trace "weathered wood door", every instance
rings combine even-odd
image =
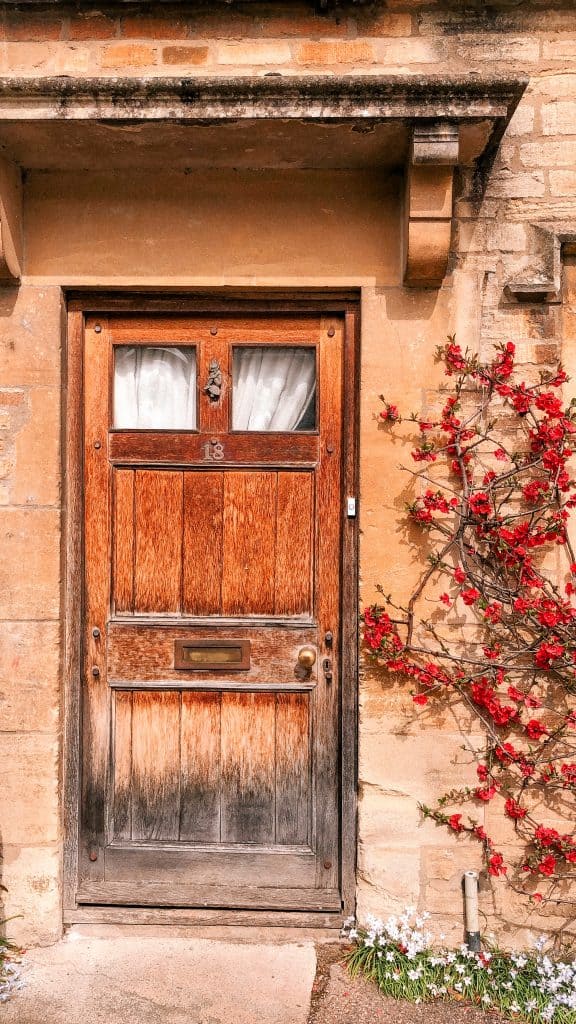
[[[230,317],[109,314],[86,319],[84,362],[84,563],[80,903],[334,911],[341,908],[339,877],[339,679],[341,538],[343,518],[342,463],[343,318],[305,315]]]

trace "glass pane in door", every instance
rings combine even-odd
[[[235,346],[233,360],[233,403],[232,424],[234,430],[277,432],[308,431],[316,429],[316,349],[299,346]]]
[[[189,346],[138,346],[115,346],[113,412],[113,425],[116,429],[189,430],[196,428],[196,349]]]

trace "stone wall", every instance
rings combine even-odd
[[[61,287],[79,283],[95,287],[234,285],[261,287],[357,286],[362,293],[361,555],[362,601],[371,600],[377,581],[400,596],[408,593],[418,567],[399,525],[407,494],[400,450],[379,430],[375,419],[380,391],[416,410],[431,402],[442,377],[431,356],[449,332],[486,355],[494,342],[514,340],[528,372],[560,353],[570,366],[574,325],[560,302],[520,304],[504,290],[509,280],[546,274],[549,260],[537,224],[576,226],[576,14],[569,3],[528,2],[457,11],[457,5],[429,0],[390,0],[385,7],[347,8],[322,16],[294,5],[210,6],[195,13],[165,6],[153,16],[136,8],[122,12],[0,11],[0,76],[155,76],[302,74],[527,74],[531,81],[502,143],[483,193],[471,171],[459,176],[450,271],[441,290],[409,291],[400,285],[399,179],[370,173],[344,178],[328,173],[322,183],[315,173],[221,173],[219,191],[212,173],[185,188],[183,176],[149,177],[32,172],[25,186],[26,274],[21,288],[0,291],[0,517],[4,553],[0,565],[3,630],[0,639],[2,784],[0,806],[7,911],[25,916],[11,928],[27,941],[50,941],[60,930],[60,554],[60,473]],[[438,718],[416,713],[407,693],[364,670],[361,682],[358,890],[359,912],[385,912],[415,901],[438,917],[439,928],[456,939],[461,936],[460,881],[462,869],[478,866],[478,850],[420,821],[416,803],[475,773],[471,756],[462,746],[482,741],[454,707]],[[496,884],[481,896],[488,923],[506,939],[523,939],[543,926]],[[244,216],[244,233],[233,240],[216,231],[215,194],[231,222]],[[142,261],[144,237],[154,240],[163,254],[159,268]],[[252,226],[245,221],[245,195],[259,195],[261,204]],[[287,191],[308,211],[298,224],[287,213]],[[106,215],[113,196],[115,219]]]

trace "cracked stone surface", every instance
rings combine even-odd
[[[54,946],[30,950],[24,955],[21,967],[24,988],[2,1006],[2,1024],[306,1024],[316,964],[314,942],[305,940],[279,944],[257,944],[196,938],[128,937],[98,938],[80,935],[68,937]]]

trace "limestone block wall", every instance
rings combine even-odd
[[[0,289],[0,816],[0,877],[10,891],[3,902],[0,916],[23,915],[9,926],[10,932],[42,942],[53,940],[60,928],[60,867],[62,844],[60,801],[61,662],[60,577],[61,476],[60,472],[61,358],[62,314],[60,288],[29,284],[17,289]]]
[[[25,276],[21,289],[0,290],[0,520],[2,525],[0,685],[0,823],[7,912],[25,915],[12,929],[26,941],[50,941],[60,930],[61,597],[60,584],[61,305],[64,286],[153,286],[358,287],[362,297],[361,496],[361,602],[371,601],[377,581],[402,598],[418,572],[414,552],[399,525],[407,493],[400,447],[379,430],[375,416],[380,391],[411,409],[429,407],[442,380],[432,353],[449,332],[486,356],[495,342],[513,340],[528,372],[561,354],[566,366],[573,360],[573,316],[561,302],[520,304],[504,290],[509,279],[546,272],[538,224],[576,226],[576,15],[571,2],[545,0],[460,6],[438,0],[392,0],[319,16],[308,5],[282,4],[180,8],[80,11],[53,6],[47,13],[0,8],[0,76],[176,76],[296,74],[527,75],[531,82],[503,140],[484,191],[471,171],[458,175],[450,271],[441,290],[411,291],[400,286],[400,180],[377,172],[260,172],[153,176],[32,172],[25,186]],[[463,868],[478,866],[478,850],[421,821],[416,804],[474,773],[469,746],[482,741],[456,707],[437,718],[416,710],[401,684],[391,686],[365,667],[360,681],[358,911],[388,912],[413,902],[435,914],[439,929],[457,940],[461,936],[460,879]],[[522,941],[544,925],[496,883],[481,895],[486,922],[507,941]],[[550,918],[549,926],[572,925],[570,912]],[[213,228],[225,222],[242,226],[234,235]],[[146,257],[152,239],[157,263]],[[116,217],[106,216],[112,200]]]

